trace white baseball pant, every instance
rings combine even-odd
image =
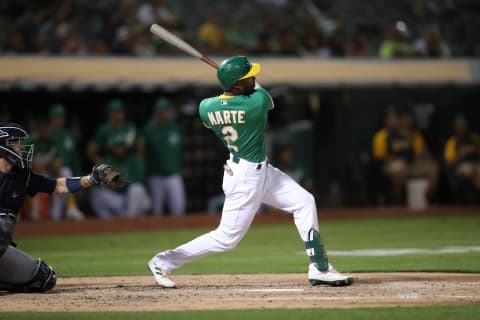
[[[317,212],[314,197],[291,178],[280,170],[264,162],[258,164],[249,162],[242,159],[237,163],[230,159],[227,164],[231,171],[232,175],[225,171],[223,181],[223,189],[226,196],[220,223],[216,229],[172,250],[168,250],[157,254],[155,263],[170,271],[178,268],[184,264],[193,260],[216,253],[224,252],[235,248],[248,230],[261,204],[266,204],[293,214],[295,224],[302,240],[307,241],[309,229],[319,230]]]

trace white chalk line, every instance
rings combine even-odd
[[[284,288],[270,288],[266,289],[242,289],[237,291],[246,292],[303,292],[306,290],[302,289]]]
[[[389,300],[393,299],[416,300],[422,300],[434,298],[440,298],[453,300],[462,299],[472,299],[480,301],[479,296],[455,295],[435,295],[427,294],[423,295],[413,293],[415,294],[404,294],[389,296],[368,296],[364,297],[360,296],[348,296],[328,297],[314,296],[306,297],[302,296],[286,297],[268,297],[256,298],[253,300],[266,301],[295,301],[299,300],[312,301],[353,301],[366,300],[370,301],[377,300]]]
[[[435,249],[408,248],[384,249],[361,249],[344,251],[332,250],[328,251],[328,256],[359,256],[368,257],[389,256],[412,255],[424,255],[447,254],[473,253],[480,253],[480,246],[450,246],[446,247]],[[302,251],[297,253],[303,255],[306,253]]]

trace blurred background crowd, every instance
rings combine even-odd
[[[158,54],[179,54],[176,50],[151,36],[147,31],[154,21],[173,31],[203,51],[215,54],[245,53],[249,55],[294,56],[327,58],[332,57],[380,57],[384,58],[415,57],[462,57],[479,55],[480,4],[474,0],[402,0],[384,1],[380,0],[358,1],[339,0],[335,1],[313,0],[294,1],[282,0],[213,1],[201,0],[192,1],[184,0],[99,0],[95,1],[81,0],[51,1],[5,0],[0,2],[0,54],[80,55],[118,55],[148,57]]]
[[[422,62],[439,58],[467,58],[468,63],[480,55],[480,2],[472,0],[370,0],[366,1],[280,0],[213,1],[161,0],[82,0],[48,1],[5,0],[0,2],[0,58],[26,55],[35,57],[52,56],[52,71],[56,70],[54,57],[124,56],[161,58],[183,55],[179,51],[151,35],[147,30],[153,22],[161,24],[215,59],[234,54],[268,58],[328,58],[332,57],[381,59],[414,58]],[[304,83],[267,86],[277,106],[270,114],[267,143],[269,161],[286,172],[315,195],[320,207],[345,206],[412,206],[420,209],[430,205],[480,204],[480,117],[478,84],[443,83],[426,85],[389,83],[373,85],[367,83],[361,85]],[[35,82],[11,80],[0,82],[0,121],[18,122],[31,131],[35,148],[34,169],[51,176],[75,176],[88,173],[94,163],[109,162],[124,174],[129,184],[122,190],[95,188],[67,197],[38,195],[25,205],[22,216],[27,219],[81,219],[93,215],[103,219],[167,214],[176,216],[197,212],[220,213],[223,201],[221,183],[227,151],[200,122],[197,108],[201,99],[219,94],[219,88],[210,84],[121,85],[120,81],[108,84],[96,83],[87,85],[57,82],[54,77]]]
[[[277,108],[270,115],[267,137],[267,152],[270,162],[283,170],[316,196],[319,206],[414,206],[417,210],[433,205],[480,204],[480,118],[477,106],[453,107],[444,97],[399,104],[397,92],[333,92],[314,90],[293,90],[282,87],[271,87]],[[138,93],[121,94],[117,91],[89,96],[67,93],[61,103],[46,104],[59,96],[42,92],[36,92],[37,101],[27,110],[10,106],[24,104],[25,99],[18,96],[16,101],[1,108],[0,120],[19,122],[31,130],[35,151],[33,163],[35,170],[51,176],[65,176],[86,174],[94,163],[107,162],[123,173],[130,184],[121,190],[95,188],[79,193],[74,197],[38,195],[24,207],[24,217],[34,219],[81,219],[88,215],[106,219],[118,217],[135,217],[149,215],[183,215],[187,212],[220,213],[223,202],[221,183],[223,173],[222,165],[228,155],[224,147],[200,122],[197,107],[202,98],[218,93],[218,89],[202,89],[187,98],[181,91],[162,95]]]

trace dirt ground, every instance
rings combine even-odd
[[[156,286],[152,277],[143,276],[133,277],[98,277],[64,278],[59,279],[56,289],[47,294],[0,294],[0,311],[52,311],[145,311],[178,310],[241,309],[282,308],[340,308],[394,306],[414,306],[468,304],[480,304],[480,274],[424,273],[361,273],[354,275],[356,280],[354,285],[347,287],[309,286],[304,274],[193,275],[179,275],[174,277],[178,284],[178,289],[164,289]]]
[[[60,278],[55,289],[47,294],[16,294],[0,293],[0,312],[11,311],[132,311],[279,308],[346,308],[357,307],[480,304],[480,274],[426,273],[354,273],[356,281],[353,286],[336,288],[324,286],[311,287],[306,279],[306,274],[256,274],[222,275],[180,275],[174,276],[178,289],[164,289],[156,286],[152,276],[124,277],[100,277]],[[89,219],[81,222],[65,221],[55,222],[47,221],[37,222],[21,221],[17,226],[15,237],[64,235],[138,231],[155,231],[188,228],[213,228],[218,224],[219,216],[214,215],[194,214],[183,218],[167,217],[150,217],[132,220],[103,220]],[[443,208],[433,208],[423,211],[410,211],[403,208],[324,209],[319,212],[319,220],[360,219],[372,217],[382,217],[448,215],[461,213],[476,215],[480,214],[480,207]],[[292,223],[292,217],[278,212],[267,212],[256,217],[254,224]]]

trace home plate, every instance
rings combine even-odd
[[[304,289],[282,288],[270,288],[266,289],[243,289],[237,291],[246,292],[304,292]]]

